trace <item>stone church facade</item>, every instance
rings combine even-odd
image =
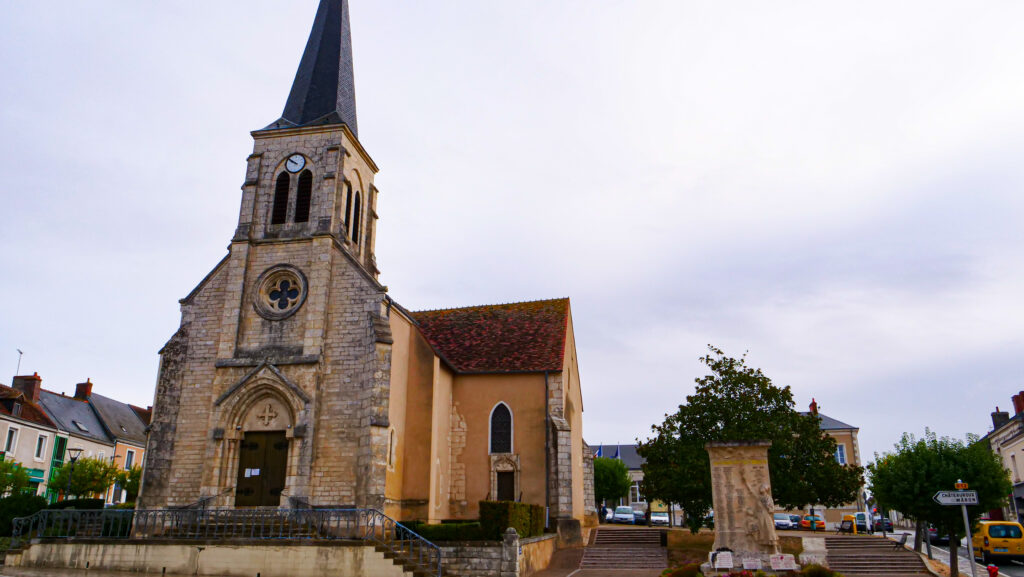
[[[568,299],[412,313],[394,302],[379,282],[375,251],[378,191],[373,182],[378,167],[358,140],[347,1],[322,0],[282,118],[252,134],[255,148],[247,161],[238,223],[227,254],[181,303],[181,326],[162,350],[139,508],[196,506],[231,508],[365,507],[379,509],[400,520],[475,518],[479,499],[502,497],[548,505],[552,519],[593,519],[592,461],[582,438],[582,399]]]

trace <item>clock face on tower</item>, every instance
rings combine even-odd
[[[296,173],[300,171],[305,165],[305,158],[300,154],[293,154],[287,159],[285,167],[291,173]]]

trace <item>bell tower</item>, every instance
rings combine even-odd
[[[358,140],[358,135],[350,25],[347,0],[322,0],[281,117],[266,127],[251,133],[255,142],[253,154],[249,157],[238,224],[233,242],[299,239],[329,236],[348,252],[375,278],[379,275],[374,254],[377,191],[372,182],[378,169]]]

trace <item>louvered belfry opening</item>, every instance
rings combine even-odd
[[[304,222],[308,222],[309,218],[311,203],[312,184],[313,180],[312,174],[309,170],[305,170],[299,175],[295,211],[294,222],[299,223]]]
[[[271,219],[271,224],[285,224],[287,217],[287,213],[290,182],[290,178],[287,172],[281,172],[277,179],[273,203]]]
[[[512,420],[510,411],[504,404],[500,404],[493,411],[491,417],[491,429],[490,450],[491,454],[511,453],[512,445]]]
[[[351,238],[354,243],[358,244],[360,237],[361,211],[361,199],[358,190],[355,195],[353,214],[352,231]]]

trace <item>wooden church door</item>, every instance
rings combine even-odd
[[[238,478],[236,487],[235,506],[279,506],[281,494],[284,488],[287,464],[288,443],[284,431],[280,432],[247,432],[240,444]]]

